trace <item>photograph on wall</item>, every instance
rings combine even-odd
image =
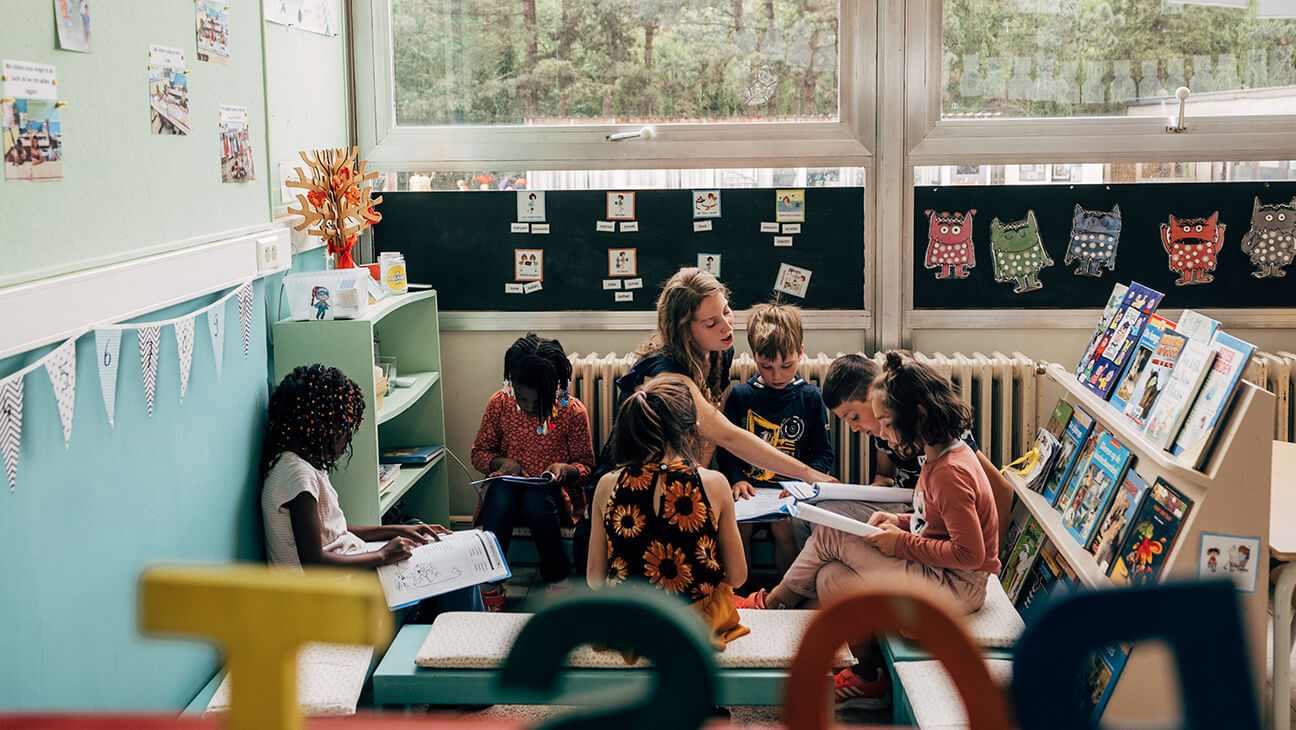
[[[1261,542],[1259,537],[1227,535],[1203,532],[1201,536],[1198,570],[1198,578],[1203,579],[1219,577],[1228,577],[1234,581],[1239,591],[1250,593],[1255,593],[1257,581],[1256,560],[1268,558],[1260,555]]]
[[[252,148],[250,141],[247,108],[243,106],[220,105],[221,145],[222,149],[221,164],[222,183],[255,181]]]
[[[541,222],[545,221],[545,193],[541,191],[518,190],[517,194],[517,222]]]
[[[720,192],[717,188],[712,190],[692,190],[692,201],[693,215],[694,219],[707,218],[717,218],[721,216],[720,199]]]
[[[184,68],[184,55],[180,49],[151,45],[149,55],[149,95],[151,112],[151,130],[153,134],[168,135],[188,135],[190,131],[187,78]]]
[[[1024,182],[1043,182],[1048,180],[1048,166],[1041,164],[1027,164],[1019,166],[1019,181]]]
[[[338,0],[267,0],[264,4],[264,20],[288,26],[294,29],[307,31],[328,36],[335,36],[339,33],[340,17],[338,7]]]
[[[527,249],[515,249],[514,259],[515,267],[515,281],[543,281],[543,250]]]
[[[0,130],[4,159],[5,180],[62,180],[61,132],[58,107],[56,101],[18,98],[0,103],[0,114],[3,118]]]
[[[803,222],[805,218],[805,190],[776,190],[776,222]]]
[[[697,267],[702,270],[710,273],[718,279],[721,275],[721,255],[716,253],[699,253],[697,256]]]
[[[60,50],[87,53],[91,52],[90,0],[54,0],[54,6],[59,45]]]
[[[195,0],[197,47],[197,60],[225,65],[230,63],[229,44],[229,6],[225,3],[229,0]]]
[[[781,263],[774,287],[775,291],[781,292],[804,299],[806,295],[810,278],[812,274],[810,270],[794,266],[787,263]]]
[[[632,248],[608,249],[609,277],[632,277],[637,275],[637,249]]]
[[[606,218],[614,220],[633,220],[635,216],[635,192],[607,192]]]

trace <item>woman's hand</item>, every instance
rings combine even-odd
[[[494,471],[487,476],[526,476],[525,471],[519,462],[507,457],[498,457],[493,463]]]
[[[883,527],[889,525],[899,527],[900,522],[898,514],[882,511],[878,511],[870,516],[867,524],[879,527]]]
[[[880,525],[883,532],[863,537],[864,542],[876,548],[884,555],[891,557],[896,556],[896,546],[900,536],[906,532],[897,525],[889,523]]]
[[[755,496],[755,489],[751,483],[745,480],[734,483],[731,487],[734,501],[741,499],[749,499]]]
[[[411,555],[416,543],[410,539],[405,537],[395,537],[387,542],[378,552],[382,559],[382,565],[388,565],[408,559]]]
[[[839,483],[838,479],[830,475],[813,469],[807,466],[801,480],[809,484],[814,484],[818,482],[835,483]]]

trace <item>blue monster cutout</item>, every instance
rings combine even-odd
[[[1086,210],[1076,204],[1069,244],[1064,261],[1064,266],[1078,260],[1081,265],[1073,272],[1077,275],[1102,277],[1101,267],[1105,265],[1109,271],[1114,269],[1122,223],[1119,205],[1114,205],[1110,212]]]

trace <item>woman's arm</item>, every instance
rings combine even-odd
[[[598,483],[591,506],[591,525],[586,572],[587,582],[591,588],[597,590],[605,586],[608,562],[606,542],[607,540],[604,525],[604,513],[617,472],[613,472],[603,476]]]
[[[299,561],[303,567],[313,565],[323,565],[356,568],[374,568],[408,559],[413,548],[420,544],[407,537],[396,537],[390,540],[378,551],[365,553],[341,554],[324,551],[322,540],[322,527],[315,497],[308,492],[302,492],[285,504],[288,509]]]
[[[739,587],[746,582],[748,570],[745,555],[735,517],[734,504],[729,484],[722,473],[708,469],[699,469],[709,503],[718,514],[718,555],[725,574],[724,582],[731,587]]]

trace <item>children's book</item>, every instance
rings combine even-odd
[[[1114,438],[1111,433],[1103,433],[1099,439],[1089,462],[1080,478],[1076,496],[1062,513],[1063,523],[1080,545],[1087,545],[1098,523],[1099,518],[1106,510],[1132,458],[1130,450]]]
[[[1208,339],[1191,338],[1181,352],[1160,397],[1156,401],[1144,425],[1144,434],[1155,444],[1163,449],[1169,449],[1182,424],[1187,412],[1204,382],[1216,353],[1211,347]]]
[[[1042,526],[1031,516],[1006,554],[1007,560],[1001,572],[1001,583],[1010,600],[1015,600],[1027,576],[1035,563],[1045,538]]]
[[[1218,431],[1218,427],[1236,392],[1244,371],[1255,349],[1253,345],[1221,331],[1217,332],[1211,345],[1216,355],[1204,382],[1186,416],[1183,425],[1170,450],[1181,463],[1200,469],[1204,467]]]
[[[1092,392],[1104,399],[1109,396],[1140,336],[1145,324],[1158,305],[1163,294],[1132,281],[1117,311],[1096,345],[1093,354],[1082,375],[1081,382]]]
[[[782,507],[795,502],[795,498],[789,495],[783,497],[784,490],[776,487],[754,485],[755,494],[751,497],[737,499],[734,504],[736,522],[764,522],[781,520],[787,516]]]
[[[1075,372],[1078,379],[1082,379],[1082,374],[1086,369],[1092,359],[1094,351],[1107,327],[1115,315],[1128,290],[1128,285],[1117,282],[1114,286],[1096,326],[1077,365]]]
[[[1089,656],[1082,676],[1086,689],[1082,696],[1083,705],[1072,717],[1090,717],[1093,727],[1100,727],[1102,715],[1117,685],[1118,680],[1126,664],[1132,645],[1127,643],[1104,646],[1102,650]]]
[[[1044,478],[1048,475],[1050,467],[1059,450],[1060,442],[1046,428],[1040,428],[1031,449],[1021,458],[1006,467],[1022,478],[1027,488],[1037,491],[1042,484]]]
[[[399,473],[401,466],[399,463],[380,463],[378,467],[378,480],[380,493],[385,492],[394,482]]]
[[[888,503],[912,503],[914,489],[884,486],[818,482],[810,484],[801,481],[787,480],[778,484],[799,502],[815,502],[833,500],[843,500]]]
[[[1093,418],[1080,407],[1076,406],[1061,438],[1058,454],[1042,486],[1042,495],[1049,504],[1054,504],[1081,448],[1086,441],[1093,424]]]
[[[1133,585],[1137,586],[1154,584],[1166,557],[1172,549],[1181,527],[1191,508],[1192,502],[1162,478],[1158,478],[1141,502],[1130,529],[1117,553],[1109,574],[1113,584],[1118,586]]]
[[[1086,547],[1093,554],[1100,569],[1106,573],[1110,567],[1118,547],[1122,543],[1130,528],[1131,523],[1148,486],[1145,480],[1132,466],[1126,472],[1109,505],[1103,518]]]
[[[1132,395],[1124,410],[1124,414],[1140,427],[1144,426],[1153,409],[1157,400],[1167,385],[1172,371],[1183,349],[1188,343],[1188,338],[1170,329],[1162,335],[1147,367],[1141,375]]]
[[[1030,611],[1033,604],[1053,590],[1063,572],[1054,547],[1046,537],[1045,544],[1039,551],[1039,556],[1019,592],[1015,605],[1024,618]]]
[[[468,483],[471,485],[488,485],[498,482],[506,482],[525,485],[533,485],[542,486],[551,484],[555,482],[557,478],[552,472],[547,471],[536,477],[527,477],[511,475],[502,475],[490,476],[474,481]]]
[[[431,446],[384,448],[380,450],[379,463],[425,464],[429,462],[442,452],[443,446]]]
[[[1061,439],[1065,428],[1071,417],[1074,408],[1063,397],[1059,399],[1052,412],[1046,428],[1046,430],[1059,440]]]
[[[1117,386],[1113,391],[1110,402],[1117,411],[1123,412],[1127,405],[1142,374],[1147,368],[1161,336],[1164,332],[1175,328],[1175,323],[1154,314],[1148,320],[1133,353]]]
[[[409,559],[376,569],[389,608],[394,610],[408,606],[424,599],[484,582],[501,580],[512,576],[494,533],[479,530],[468,530],[440,536],[439,540],[415,547]],[[385,542],[368,542],[367,546],[371,552],[380,549]]]
[[[790,515],[813,523],[840,530],[855,535],[866,536],[882,532],[881,528],[866,523],[804,502],[796,502],[785,506],[783,510]]]
[[[1057,498],[1053,505],[1059,513],[1066,514],[1068,508],[1074,509],[1074,505],[1081,495],[1081,488],[1086,477],[1090,475],[1088,469],[1098,442],[1106,432],[1100,425],[1095,424],[1083,445],[1076,455],[1073,466],[1062,485]]]

